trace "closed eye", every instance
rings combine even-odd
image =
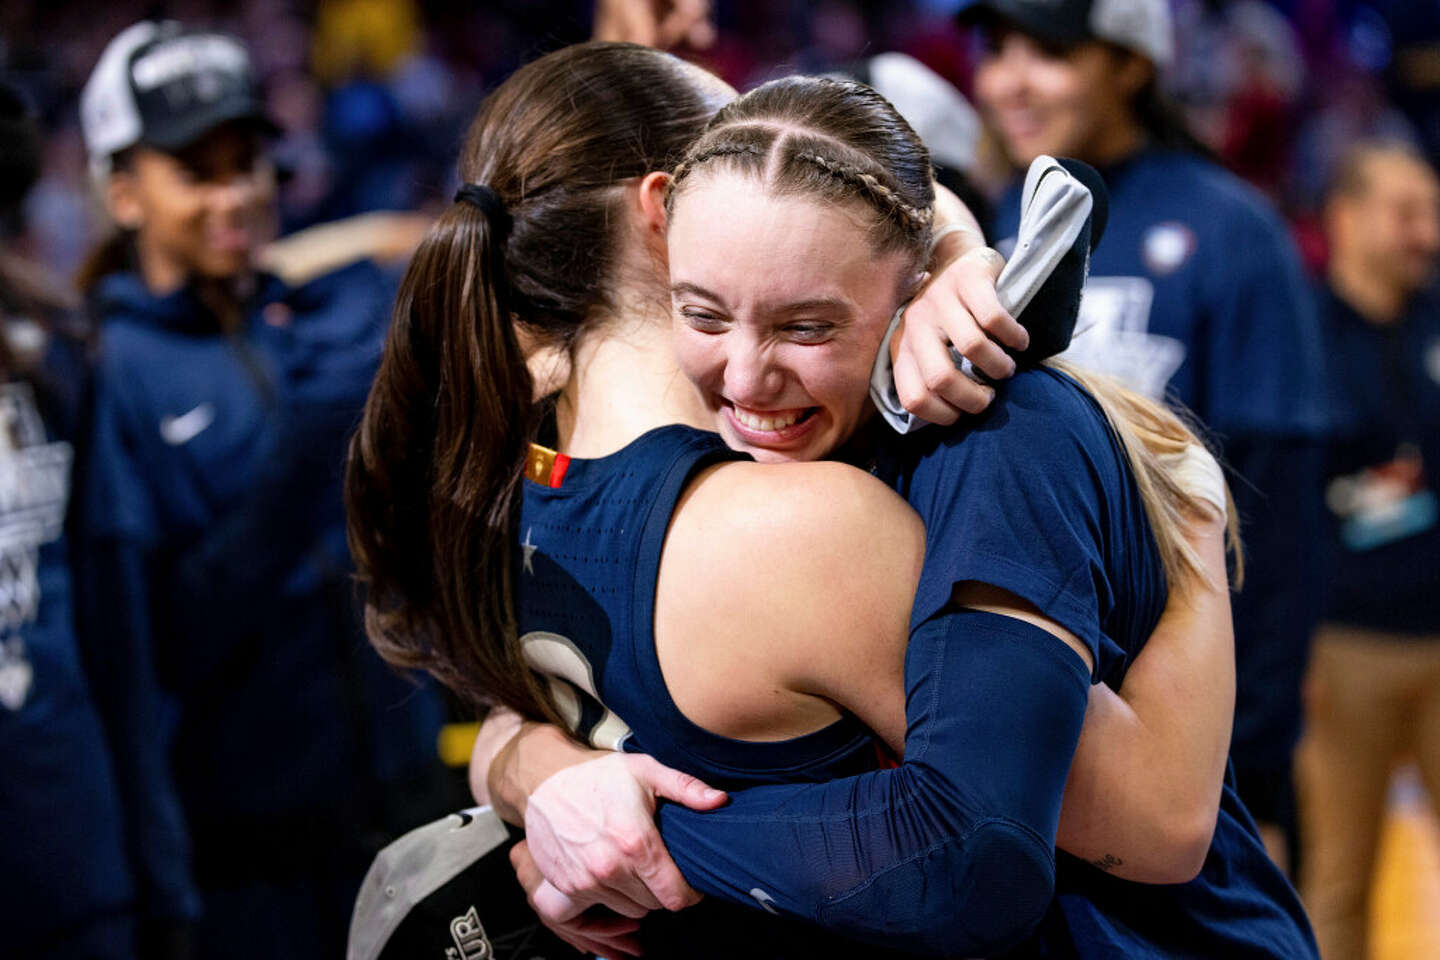
[[[683,307],[678,310],[681,317],[691,328],[701,332],[722,332],[725,328],[725,320],[714,312],[698,307]]]
[[[799,343],[819,343],[828,340],[835,332],[835,325],[827,322],[796,322],[785,325],[784,330],[789,337]]]

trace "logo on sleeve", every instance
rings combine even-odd
[[[1157,224],[1146,230],[1142,240],[1142,255],[1148,269],[1156,277],[1163,277],[1176,271],[1188,261],[1195,251],[1197,243],[1194,231],[1184,224],[1172,221]]]
[[[215,406],[208,401],[203,402],[184,414],[162,417],[159,428],[162,439],[169,445],[180,446],[189,442],[213,424],[215,417]]]

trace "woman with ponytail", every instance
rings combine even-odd
[[[626,754],[582,766],[627,777],[639,752],[733,791],[730,806],[708,814],[666,806],[662,832],[691,884],[754,909],[739,913],[714,897],[693,910],[650,918],[639,932],[648,955],[736,955],[762,942],[777,957],[861,951],[823,938],[802,919],[884,950],[986,955],[1020,945],[1042,921],[1078,938],[1053,902],[1056,842],[1122,877],[1178,883],[1213,861],[1217,874],[1179,896],[1116,880],[1168,919],[1200,903],[1249,898],[1251,921],[1234,934],[1215,934],[1206,915],[1185,928],[1269,945],[1267,956],[1304,955],[1303,923],[1260,865],[1212,845],[1229,715],[1224,482],[1187,429],[1163,411],[1115,412],[1140,448],[1133,458],[1089,395],[1062,373],[1021,373],[992,417],[909,444],[876,443],[866,394],[871,362],[893,310],[916,291],[929,248],[934,201],[926,152],[885,101],[859,85],[801,79],[772,83],[722,109],[693,148],[672,128],[619,129],[655,111],[699,125],[722,96],[702,74],[651,51],[596,44],[558,52],[519,70],[481,109],[460,164],[467,187],[424,244],[406,279],[378,380],[354,444],[348,479],[352,542],[365,583],[371,636],[393,661],[436,671],[474,699],[561,721],[583,742]],[[632,927],[578,915],[592,901],[629,914],[688,902],[682,883],[581,891],[587,872],[607,872],[554,816],[568,797],[600,824],[622,812],[567,769],[530,798],[536,771],[554,769],[543,724],[504,745],[495,764],[496,802],[525,814],[530,843],[552,854],[542,883],[522,848],[514,854],[536,908],[582,950],[633,950]],[[1056,519],[1062,552],[1037,539],[1008,563],[1011,572],[1084,558],[1051,588],[1066,609],[1026,600],[1008,578],[968,576],[965,538],[933,495],[974,498],[966,516],[980,516],[988,491],[936,484],[925,463],[953,480],[960,448],[1006,464],[1046,442],[1063,455],[1025,471],[1003,508]],[[535,445],[543,422],[522,344],[560,346],[567,372],[553,406],[556,451]],[[873,477],[837,462],[747,463],[694,425],[718,425],[722,436],[767,460],[811,459],[844,451],[905,491],[932,529]],[[1199,484],[1146,457],[1152,450],[1216,472]],[[681,381],[671,352],[666,262],[683,367],[699,391]],[[906,758],[897,770],[875,770],[874,735]],[[1172,519],[1166,550],[1149,533],[1154,518]],[[1090,679],[1127,683],[1128,702]],[[683,781],[661,794],[685,798]]]

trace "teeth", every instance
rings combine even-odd
[[[750,429],[771,432],[780,430],[792,425],[800,418],[800,412],[792,413],[777,417],[752,414],[737,407],[733,407],[736,418],[741,424]]]

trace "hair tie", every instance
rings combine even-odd
[[[485,184],[465,183],[457,191],[454,197],[454,201],[468,203],[480,209],[484,214],[494,230],[503,237],[510,229],[511,219],[503,200],[493,188]]]

